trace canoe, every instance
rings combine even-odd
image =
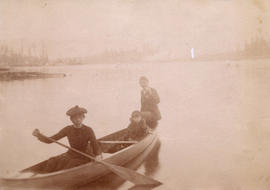
[[[33,173],[37,168],[41,167],[47,162],[44,161],[37,164],[18,172],[13,175],[8,176],[0,178],[0,187],[9,187],[32,188],[59,188],[79,186],[93,182],[97,180],[108,175],[112,175],[111,171],[107,169],[104,165],[96,162],[92,162],[72,168],[50,173],[41,174],[39,173]],[[156,130],[154,131],[136,143],[121,143],[127,131],[128,130],[124,129],[98,139],[99,142],[104,142],[119,141],[120,143],[101,143],[101,147],[103,154],[103,161],[120,166],[124,166],[133,161],[138,157],[140,157],[140,161],[143,162],[143,157],[146,157],[151,150],[157,142],[158,138]]]

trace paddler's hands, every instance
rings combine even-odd
[[[152,91],[150,87],[146,87],[148,88],[145,88],[146,92],[151,95],[152,93]]]
[[[153,130],[151,128],[147,128],[147,133],[149,134],[153,134]]]
[[[35,129],[32,133],[32,135],[37,137],[40,133],[39,129]]]
[[[103,158],[101,153],[99,156],[98,154],[95,158],[97,161],[101,161]]]
[[[152,91],[150,87],[146,87],[142,90],[144,90],[145,97],[147,98],[151,97],[152,93]]]

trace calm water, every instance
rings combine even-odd
[[[140,107],[140,88],[138,84],[138,78],[142,75],[148,76],[151,81],[151,85],[157,89],[161,98],[160,108],[163,116],[158,128],[161,144],[157,147],[152,160],[147,162],[151,169],[144,166],[140,167],[138,171],[151,176],[163,182],[172,189],[208,190],[243,189],[270,189],[270,167],[268,163],[270,155],[270,108],[269,104],[270,86],[270,69],[269,60],[257,60],[259,61],[178,63],[109,65],[55,67],[45,68],[30,68],[34,70],[68,73],[68,77],[63,78],[45,79],[5,82],[0,82],[0,148],[1,152],[0,165],[0,174],[21,169],[65,151],[61,146],[42,144],[31,135],[33,129],[39,128],[41,132],[47,135],[51,135],[70,123],[69,119],[65,114],[66,110],[75,105],[79,105],[88,109],[88,114],[84,123],[92,127],[98,137],[126,127],[129,120],[130,113]],[[131,183],[125,183],[119,189],[123,190],[129,188]]]

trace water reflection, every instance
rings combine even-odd
[[[160,168],[159,156],[161,145],[161,141],[158,139],[157,143],[155,145],[152,150],[149,154],[145,160],[144,164],[145,172],[144,174],[147,176],[152,176],[156,173],[157,173]]]
[[[161,142],[160,139],[158,139],[153,148],[144,161],[144,168],[145,170],[144,175],[151,177],[155,175],[159,170],[160,168],[159,155],[161,146]],[[129,190],[149,190],[153,189],[152,187],[144,186],[134,186],[128,189]]]
[[[133,160],[124,166],[131,169],[136,170],[143,164],[145,170],[144,175],[148,176],[152,176],[158,171],[159,167],[159,153],[161,145],[161,143],[159,139],[154,143],[154,145],[147,148],[146,150]],[[81,187],[77,188],[77,190],[85,190],[89,189],[102,190],[112,190],[123,189],[122,186],[125,182],[126,181],[114,174],[110,174],[100,179],[90,183]]]
[[[183,63],[175,64],[171,63],[158,65],[154,64],[110,65],[58,67],[45,68],[51,72],[70,73],[71,76],[63,78],[40,80],[14,81],[0,84],[0,113],[1,117],[0,136],[0,150],[3,155],[0,160],[0,177],[7,169],[11,172],[27,167],[33,164],[64,152],[62,147],[45,145],[38,142],[31,135],[34,126],[38,126],[44,134],[51,134],[62,126],[70,124],[69,119],[63,114],[70,106],[78,104],[90,109],[85,124],[89,125],[94,128],[97,136],[101,137],[127,126],[127,119],[131,111],[139,106],[140,88],[137,83],[138,76],[148,75],[153,82],[153,86],[158,88],[162,101],[160,107],[163,115],[162,126],[158,127],[160,136],[162,140],[162,147],[155,153],[160,156],[153,155],[138,171],[154,176],[173,189],[230,189],[253,189],[260,189],[269,189],[268,177],[270,169],[268,165],[270,132],[269,128],[270,108],[268,98],[270,91],[269,69],[269,59],[255,61],[219,62]],[[108,182],[100,182],[99,185],[85,186],[80,189],[116,189],[127,190],[131,185],[114,176],[108,178]],[[225,187],[226,183],[236,186],[232,188]],[[171,88],[176,82],[179,88]],[[116,185],[106,185],[113,181]],[[106,110],[102,109],[102,105],[106,105]],[[22,155],[19,160],[17,155]],[[229,68],[227,63],[232,64]],[[174,163],[178,163],[177,168]]]

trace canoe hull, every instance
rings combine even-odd
[[[73,168],[52,173],[48,174],[44,174],[32,177],[24,178],[0,178],[0,185],[4,187],[14,187],[27,188],[31,187],[38,188],[51,188],[49,189],[55,188],[62,187],[60,188],[67,187],[71,187],[80,185],[92,182],[102,177],[111,173],[105,166],[99,163],[94,162],[90,162],[90,163]],[[114,154],[103,161],[116,165],[123,166],[127,164],[141,155],[145,152],[150,151],[152,146],[153,147],[157,140],[157,133],[155,132],[147,136],[142,140],[136,144],[133,145]],[[140,158],[142,163],[142,158]]]

